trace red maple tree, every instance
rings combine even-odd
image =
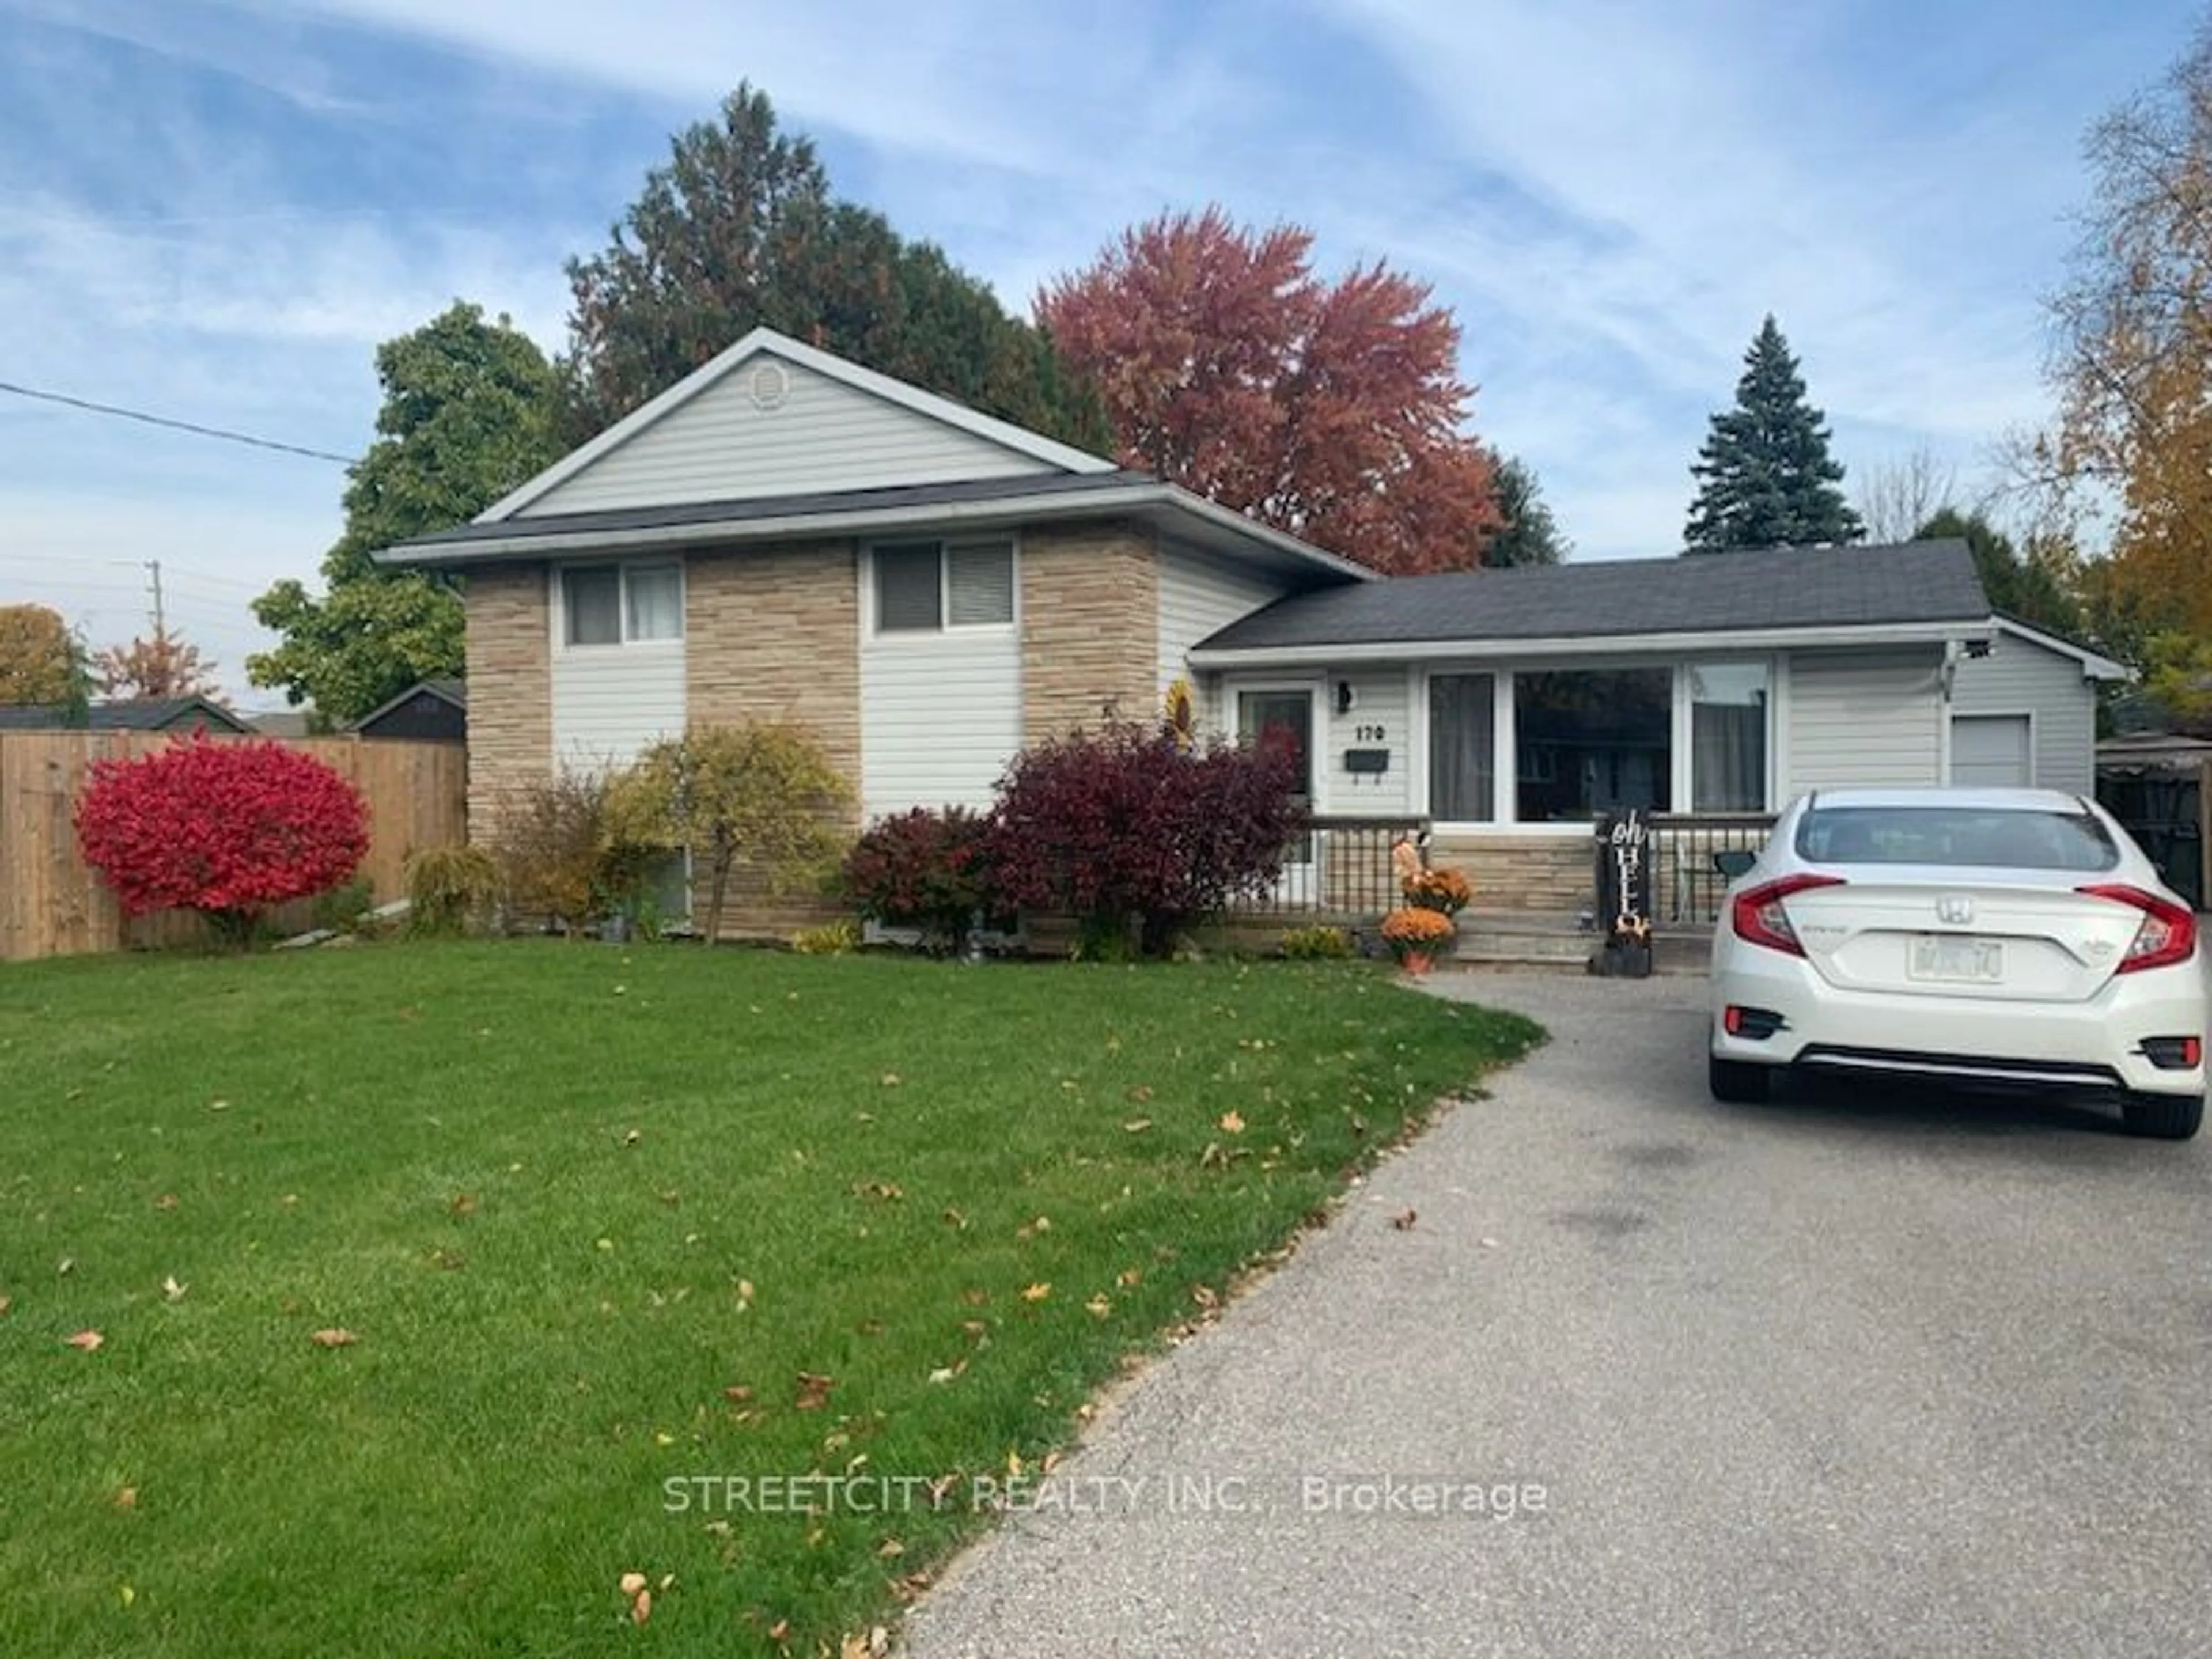
[[[1098,384],[1116,434],[1119,459],[1391,574],[1472,568],[1500,525],[1490,452],[1462,428],[1474,389],[1457,374],[1460,329],[1449,309],[1430,304],[1431,288],[1375,263],[1328,283],[1313,273],[1311,232],[1291,224],[1258,232],[1237,226],[1220,208],[1164,216],[1125,231],[1089,268],[1057,277],[1036,296],[1036,314],[1063,355]]]
[[[361,795],[338,773],[307,753],[272,742],[218,742],[203,735],[137,758],[94,761],[74,815],[82,856],[114,890],[126,915],[181,907],[204,914],[226,939],[243,944],[264,908],[330,890],[350,878],[368,850],[368,814]]]

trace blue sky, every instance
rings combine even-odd
[[[1307,224],[1325,270],[1378,258],[1429,283],[1459,317],[1475,432],[1532,463],[1581,557],[1672,551],[1692,493],[1686,469],[1764,313],[1778,314],[1856,477],[1925,447],[1978,489],[1993,440],[2045,418],[2040,298],[2057,282],[2088,181],[2079,156],[2086,126],[2179,57],[2201,13],[2198,0],[1122,0],[1122,3],[692,0],[0,0],[0,379],[353,456],[367,445],[376,406],[373,348],[462,297],[509,313],[550,349],[563,343],[565,256],[595,250],[668,141],[744,78],[770,93],[787,126],[814,136],[838,187],[991,281],[1012,308],[1138,218],[1218,201],[1242,220]],[[173,624],[214,654],[234,691],[258,638],[245,603],[280,575],[311,580],[339,524],[343,469],[0,396],[0,600],[52,603],[102,644],[143,627],[146,559],[161,559]]]

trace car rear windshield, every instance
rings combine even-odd
[[[1815,807],[1802,817],[1794,842],[1798,855],[1812,862],[1998,867],[2080,872],[2109,872],[2119,861],[2119,849],[2100,821],[2088,813],[1936,805],[1932,805]]]

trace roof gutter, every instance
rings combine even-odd
[[[1642,653],[1739,652],[1785,647],[1862,647],[1878,644],[1936,644],[1988,639],[1992,630],[1988,618],[1966,618],[1950,622],[1616,635],[1540,636],[1510,639],[1442,639],[1273,647],[1196,648],[1188,654],[1191,666],[1202,670],[1312,666],[1415,660],[1491,661],[1549,655],[1630,654]]]
[[[730,545],[803,537],[813,538],[939,527],[993,527],[1122,514],[1192,520],[1216,533],[1256,544],[1303,564],[1367,580],[1377,574],[1174,485],[1150,482],[1112,489],[1087,489],[1062,496],[1040,495],[714,520],[640,527],[474,535],[446,542],[401,543],[371,555],[378,564],[453,568],[493,562],[653,550],[701,544]]]

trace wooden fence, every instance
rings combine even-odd
[[[185,943],[204,937],[204,923],[189,914],[168,913],[126,922],[107,886],[80,859],[73,823],[74,807],[89,764],[96,759],[131,757],[159,750],[174,739],[161,733],[0,731],[0,961]],[[371,847],[362,869],[379,902],[403,894],[404,860],[416,851],[465,839],[465,751],[461,744],[335,738],[288,741],[329,765],[358,788],[371,810]],[[310,906],[303,902],[276,913],[279,926],[304,927]],[[218,736],[210,741],[237,742],[252,739]]]

